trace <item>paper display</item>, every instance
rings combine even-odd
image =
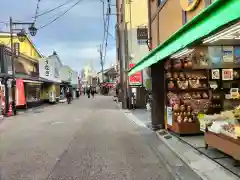
[[[220,73],[219,69],[214,69],[211,71],[212,77],[212,79],[220,79]]]
[[[222,69],[222,80],[233,80],[233,69]]]
[[[234,48],[231,46],[223,46],[223,51],[222,49],[223,53],[223,62],[226,63],[233,63],[234,61],[234,53],[233,52]]]
[[[240,46],[238,46],[234,48],[235,62],[236,64],[240,64]]]

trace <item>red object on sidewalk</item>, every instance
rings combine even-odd
[[[13,116],[12,108],[12,104],[10,102],[9,107],[8,116]]]

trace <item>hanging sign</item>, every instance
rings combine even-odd
[[[49,76],[50,75],[50,71],[49,62],[48,58],[46,59],[45,60],[45,76]]]
[[[14,53],[16,57],[19,57],[20,53],[20,43],[15,42],[14,45]]]
[[[142,44],[146,44],[148,41],[148,28],[146,27],[138,27],[137,30],[137,41],[139,45]]]
[[[233,80],[233,69],[222,69],[222,80]]]
[[[16,79],[16,106],[21,106],[26,104],[25,92],[24,87],[24,81],[21,79]]]
[[[199,5],[200,1],[201,0],[180,0],[180,2],[181,6],[184,11],[192,11],[193,10]]]
[[[134,74],[130,76],[129,77],[129,85],[132,86],[141,86],[143,82],[142,77],[142,72],[140,71],[138,72],[137,72]],[[129,64],[129,67],[130,69],[134,67],[136,65],[134,64]]]

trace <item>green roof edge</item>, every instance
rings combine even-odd
[[[128,71],[128,75],[132,75],[131,72],[134,68],[135,67],[149,59],[149,58],[157,53],[157,52],[168,44],[174,41],[174,39],[182,34],[187,31],[188,31],[188,28],[196,24],[201,20],[211,13],[212,13],[217,9],[222,6],[228,3],[231,3],[237,0],[217,0],[214,2],[206,8],[204,9],[196,16],[190,21],[188,22],[184,25],[169,38],[161,44],[159,45],[146,56],[141,60],[132,68]]]

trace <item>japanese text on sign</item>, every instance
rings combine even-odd
[[[140,71],[141,72],[137,72],[129,77],[129,82],[130,86],[133,85],[142,85],[142,72]],[[129,67],[130,69],[134,67],[136,65],[134,64],[129,64]]]

